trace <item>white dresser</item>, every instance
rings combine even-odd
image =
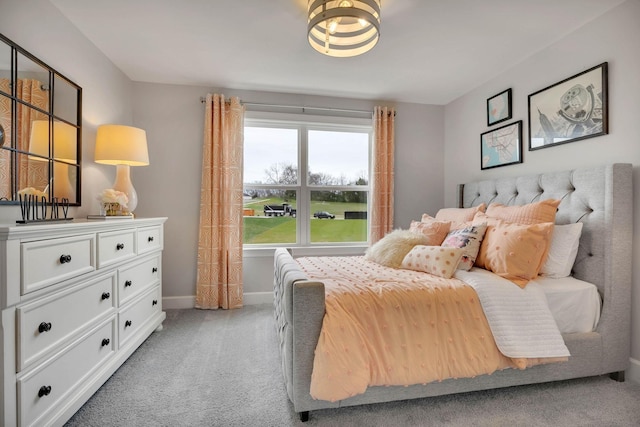
[[[166,218],[58,222],[33,225],[0,225],[0,307],[2,311],[0,335],[1,387],[0,426],[20,426],[63,425],[117,369],[153,331],[160,328],[165,317],[162,307],[161,281],[162,273],[163,225]]]

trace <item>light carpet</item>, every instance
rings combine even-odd
[[[640,385],[629,381],[619,384],[606,376],[405,401],[312,411],[308,423],[301,423],[294,412],[285,390],[271,305],[258,305],[235,310],[168,310],[163,330],[152,334],[145,342],[84,406],[66,423],[67,427],[140,426],[305,426],[534,426],[640,426]]]

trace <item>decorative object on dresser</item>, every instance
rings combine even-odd
[[[511,119],[512,115],[512,89],[510,88],[487,99],[487,125],[491,126],[504,121]]]
[[[146,132],[141,129],[129,126],[119,125],[100,125],[97,130],[95,153],[95,163],[116,165],[116,179],[113,188],[126,194],[128,200],[127,209],[123,213],[133,213],[138,203],[137,193],[130,179],[130,166],[144,166],[149,165]]]
[[[503,126],[481,134],[481,170],[514,164],[522,163],[522,120]]]
[[[608,63],[605,62],[538,91],[528,96],[529,138],[529,151],[603,135],[608,133]]]
[[[1,306],[0,377],[2,390],[0,404],[0,425],[13,426],[61,425],[73,415],[154,330],[159,330],[165,317],[161,299],[163,232],[164,217],[110,222],[80,221],[41,225],[37,227],[0,226],[0,302]]]
[[[56,197],[49,204],[44,193],[30,187],[30,188],[22,190],[19,194],[19,199],[21,210],[21,220],[16,220],[16,224],[32,224],[45,222],[62,221],[69,221],[74,219],[68,216],[69,204],[69,200],[65,198],[60,200]]]

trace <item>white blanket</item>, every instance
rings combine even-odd
[[[455,276],[475,289],[492,332],[498,349],[506,356],[514,358],[529,358],[566,357],[570,355],[549,308],[543,291],[537,283],[531,282],[523,289],[508,280],[482,269],[474,268],[470,271],[457,270]]]

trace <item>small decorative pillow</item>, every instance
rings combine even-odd
[[[416,245],[404,258],[401,265],[401,268],[425,272],[445,278],[451,278],[465,250],[461,248],[446,248],[438,246],[434,246]]]
[[[410,227],[410,231],[422,234],[428,238],[428,243],[425,245],[439,246],[446,236],[450,229],[450,222],[446,221],[437,221],[431,217],[431,220],[423,221],[411,221]]]
[[[399,268],[405,256],[415,245],[422,244],[428,244],[429,240],[425,235],[407,230],[402,230],[398,229],[389,233],[377,242],[368,248],[365,254],[365,259],[369,260],[388,267]]]
[[[541,201],[519,206],[507,206],[500,204],[490,204],[486,211],[486,215],[493,218],[497,218],[506,221],[525,225],[541,223],[554,222],[557,210],[561,200],[551,199]]]
[[[453,228],[463,228],[469,225],[471,221],[473,221],[474,217],[477,212],[485,212],[487,204],[483,203],[477,206],[468,208],[444,208],[439,210],[436,214],[435,219],[442,221],[450,221]]]
[[[562,278],[570,275],[578,250],[583,223],[579,222],[565,225],[556,225],[552,234],[551,244],[547,258],[540,271],[540,275],[552,278]]]
[[[480,248],[481,243],[485,234],[487,227],[486,223],[475,225],[473,225],[463,228],[450,231],[441,245],[443,247],[448,247],[463,248],[464,250],[462,257],[457,268],[463,270],[469,271],[473,266]]]
[[[475,262],[476,266],[483,268],[509,280],[524,288],[528,282],[537,276],[547,256],[551,240],[551,236],[554,227],[554,223],[546,223],[526,225],[511,223],[499,219],[491,218],[478,212],[474,220],[474,226],[483,222],[487,222],[487,229]]]

